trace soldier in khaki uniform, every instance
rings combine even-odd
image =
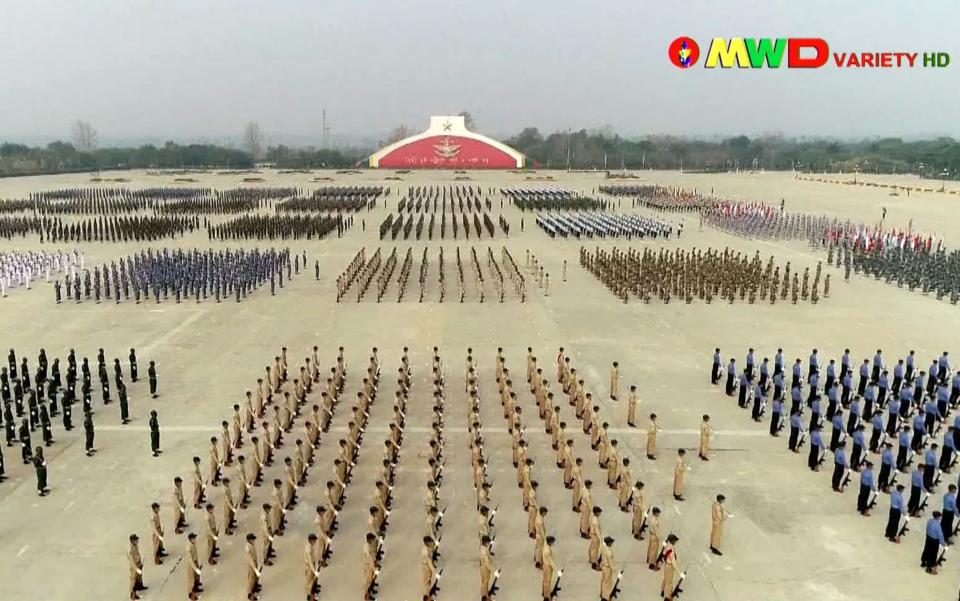
[[[481,538],[480,555],[480,593],[481,601],[490,601],[491,597],[490,593],[494,575],[490,550],[491,539],[488,537]]]
[[[129,538],[130,543],[127,554],[129,565],[129,573],[130,587],[129,594],[131,600],[139,599],[138,592],[149,588],[143,585],[143,565],[138,545],[139,537],[135,534],[131,534]]]
[[[611,601],[616,582],[615,566],[612,547],[615,540],[611,537],[606,537],[603,542],[600,558],[600,569],[601,573],[600,594],[601,601]]]
[[[247,584],[246,589],[248,601],[254,601],[256,592],[259,590],[259,580],[261,576],[261,566],[259,562],[255,543],[256,539],[256,535],[252,533],[246,534],[245,559],[247,567]]]
[[[713,554],[720,556],[722,553],[719,548],[723,533],[724,525],[727,514],[723,507],[723,502],[726,500],[724,495],[720,494],[716,496],[716,500],[711,507],[711,520],[710,549]]]
[[[684,500],[683,494],[685,473],[688,469],[684,460],[686,452],[682,447],[678,452],[674,470],[673,487],[673,495],[675,500],[680,501]]]
[[[631,530],[635,539],[642,540],[642,532],[645,527],[645,520],[648,516],[644,515],[647,509],[643,482],[639,480],[634,483],[631,495],[630,504],[632,508]]]
[[[595,506],[589,519],[589,529],[588,533],[589,539],[588,554],[588,558],[594,570],[600,570],[600,560],[602,537],[600,525],[600,517],[602,513],[602,508]]]
[[[160,565],[163,558],[166,554],[163,543],[164,541],[163,536],[164,532],[159,514],[160,506],[158,503],[151,503],[151,527],[152,541],[153,557],[155,564]]]
[[[434,559],[435,542],[433,538],[426,535],[423,539],[423,545],[420,556],[421,576],[421,583],[423,594],[423,599],[427,601],[433,601],[434,597],[432,593],[435,581],[439,579]]]
[[[186,526],[185,518],[186,504],[183,496],[182,485],[182,480],[178,475],[174,480],[174,490],[173,494],[174,506],[174,515],[175,533],[180,535]]]
[[[552,535],[545,538],[542,554],[542,596],[545,601],[552,601],[553,580],[557,569],[553,558],[552,549],[555,539]]]
[[[317,583],[319,576],[319,571],[317,549],[317,544],[318,538],[316,534],[310,533],[307,538],[304,554],[305,594],[307,601],[314,601],[316,597],[317,587]]]
[[[207,541],[207,563],[210,565],[217,565],[216,559],[219,555],[218,542],[220,533],[214,512],[215,506],[211,503],[207,503],[205,507],[206,511]]]
[[[647,433],[646,454],[648,459],[652,460],[656,460],[656,454],[657,434],[660,429],[656,421],[657,417],[655,413],[651,413],[649,417],[649,423],[647,429]]]
[[[636,393],[636,385],[630,385],[630,393],[628,397],[628,411],[627,422],[629,426],[634,427],[636,426],[635,421],[637,408],[640,402]]]
[[[226,535],[232,535],[236,526],[236,514],[238,507],[234,500],[233,494],[231,488],[231,480],[227,477],[222,478],[223,488],[223,522]],[[244,492],[241,489],[241,494]]]
[[[376,560],[377,550],[377,536],[369,531],[366,536],[366,543],[364,546],[362,554],[363,576],[363,597],[365,601],[370,601],[373,597],[373,590],[375,586],[378,572]]]
[[[610,373],[610,398],[616,402],[619,393],[620,375],[618,366],[618,362],[614,361],[612,365]]]
[[[205,486],[200,468],[201,462],[201,458],[195,456],[193,459],[194,468],[193,475],[194,484],[193,501],[194,509],[200,509],[205,501]]]
[[[652,507],[647,522],[648,529],[650,536],[647,551],[647,561],[649,569],[656,571],[660,569],[658,561],[661,542],[660,519],[661,510],[657,507]]]
[[[710,424],[710,416],[706,414],[702,415],[702,422],[700,426],[700,432],[698,453],[701,460],[709,461],[710,442],[715,431]]]
[[[201,567],[196,546],[197,533],[191,532],[187,535],[186,553],[188,562],[186,575],[187,577],[187,583],[188,597],[193,600],[197,599],[199,594],[202,590],[200,577],[201,573]]]
[[[662,560],[664,568],[661,585],[661,596],[665,601],[669,601],[673,599],[673,593],[675,585],[675,577],[677,569],[677,557],[674,545],[679,540],[676,535],[671,534],[667,537],[667,541],[662,554]]]

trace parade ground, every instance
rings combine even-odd
[[[498,204],[502,187],[559,187],[600,198],[599,185],[672,185],[747,202],[761,201],[795,211],[878,224],[886,207],[885,227],[917,230],[960,245],[960,185],[905,176],[830,175],[828,179],[913,186],[930,190],[892,193],[888,187],[808,181],[789,173],[696,174],[637,171],[634,179],[608,179],[603,172],[554,171],[287,173],[265,170],[257,174],[149,174],[141,171],[86,174],[0,179],[0,199],[26,198],[32,192],[74,187],[302,187],[381,184],[391,191],[373,210],[357,212],[344,235],[310,240],[210,241],[204,228],[182,237],[145,242],[40,243],[35,235],[0,240],[0,250],[83,250],[87,266],[108,263],[145,248],[288,248],[308,261],[274,296],[263,286],[242,302],[56,302],[52,285],[39,280],[0,299],[4,354],[12,347],[35,366],[38,349],[63,360],[70,348],[93,363],[100,347],[110,363],[136,348],[142,380],[128,384],[132,422],[122,426],[116,403],[104,406],[95,392],[96,455],[86,456],[79,410],[71,433],[55,422],[53,446],[46,448],[50,494],[38,498],[33,467],[21,464],[18,446],[3,448],[8,479],[0,485],[0,598],[21,601],[99,601],[128,598],[128,535],[139,534],[147,601],[186,599],[185,536],[173,534],[173,477],[183,477],[188,523],[204,556],[204,515],[192,507],[192,456],[200,456],[206,477],[211,438],[285,346],[293,370],[317,347],[321,373],[329,372],[342,345],[347,365],[345,396],[316,452],[315,463],[276,544],[277,560],[262,572],[262,600],[303,599],[303,547],[325,487],[373,346],[377,347],[384,374],[339,521],[329,565],[320,570],[321,600],[362,599],[362,549],[403,348],[408,346],[412,372],[407,416],[377,596],[380,601],[418,601],[432,399],[431,348],[439,347],[445,382],[445,476],[439,495],[444,512],[439,600],[479,599],[477,516],[471,471],[464,366],[469,347],[478,365],[481,414],[493,505],[497,507],[494,565],[500,572],[498,600],[527,601],[540,599],[540,573],[535,566],[494,371],[498,346],[512,374],[535,468],[556,564],[564,569],[559,600],[584,601],[599,598],[600,573],[591,569],[571,501],[524,378],[529,346],[549,379],[602,513],[603,536],[611,536],[623,601],[658,598],[661,574],[646,568],[647,541],[631,537],[631,516],[620,508],[555,376],[559,346],[582,377],[623,457],[630,458],[633,478],[644,481],[649,502],[661,508],[661,532],[680,536],[676,548],[686,601],[872,601],[956,598],[960,564],[950,553],[937,577],[920,568],[925,522],[956,475],[946,475],[923,517],[913,520],[899,545],[883,537],[890,497],[881,493],[871,517],[856,511],[857,475],[843,495],[830,490],[830,458],[820,474],[806,468],[806,446],[799,456],[767,432],[769,417],[759,424],[708,378],[715,346],[740,365],[751,346],[759,360],[783,348],[788,366],[817,348],[824,363],[850,349],[855,367],[881,348],[890,366],[914,349],[921,369],[945,350],[960,356],[960,310],[955,304],[854,273],[844,282],[843,269],[826,265],[826,252],[802,241],[746,240],[700,224],[696,213],[659,213],[645,209],[617,208],[683,226],[680,237],[637,240],[551,238],[535,226],[535,214]],[[821,260],[832,287],[817,303],[642,302],[633,296],[625,305],[578,264],[580,246],[627,249],[728,248],[813,272]],[[526,300],[473,294],[464,302],[436,302],[436,271],[431,272],[426,301],[387,294],[382,303],[349,295],[336,303],[336,278],[359,250],[436,255],[468,252],[473,245],[480,256],[507,248],[523,272],[528,252],[549,274],[549,288],[537,286],[528,271]],[[413,186],[474,186],[494,201],[490,216],[507,220],[511,233],[468,240],[379,240],[378,226]],[[303,426],[300,420],[285,440],[233,536],[220,535],[221,561],[203,567],[204,600],[232,601],[245,598],[244,534],[260,532],[259,510]],[[150,549],[150,503],[159,502],[169,559],[154,566]],[[709,552],[711,504],[720,493],[729,512],[719,557]],[[688,448],[685,502],[675,501],[670,491],[678,448]],[[698,432],[703,413],[717,431],[709,463],[697,459]],[[647,416],[655,411],[661,428],[655,462],[645,456]],[[147,422],[151,409],[158,412],[163,454],[152,457]],[[635,384],[641,401],[637,428],[627,426],[626,389]],[[619,362],[622,383],[619,401],[608,398],[612,362]],[[157,365],[158,397],[151,400],[144,374],[149,360]],[[221,487],[207,486],[220,521]]]

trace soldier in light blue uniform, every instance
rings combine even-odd
[[[900,359],[894,369],[893,376],[894,378],[891,390],[894,395],[899,394],[902,385],[904,380],[905,369],[904,364],[904,360]]]
[[[887,492],[890,484],[890,479],[895,467],[895,461],[891,443],[887,442],[883,446],[881,453],[881,467],[879,475],[879,486],[882,491]]]
[[[908,502],[908,510],[911,517],[915,517],[919,516],[919,510],[923,488],[923,475],[924,465],[921,461],[911,473],[911,490]]]
[[[783,374],[784,373],[780,372],[775,374],[773,378],[774,388],[773,398],[777,398],[782,399],[784,390]]]
[[[857,501],[857,508],[860,514],[866,516],[870,516],[870,499],[871,493],[876,493],[877,489],[874,477],[873,466],[872,462],[867,461],[864,469],[860,476],[860,488]]]
[[[875,411],[876,393],[876,388],[874,384],[868,383],[863,396],[863,410],[862,414],[865,419],[870,419]]]
[[[717,384],[719,380],[722,367],[722,359],[720,353],[720,349],[716,348],[714,353],[711,371],[711,384]]]
[[[845,487],[844,482],[844,477],[848,466],[845,449],[845,442],[840,442],[834,453],[834,470],[832,478],[832,487],[835,492],[843,492]]]
[[[925,428],[927,434],[931,436],[934,434],[934,429],[936,422],[944,416],[940,415],[936,401],[931,397],[925,402],[923,411]]]
[[[899,414],[901,418],[905,420],[908,418],[913,402],[912,394],[908,386],[902,386],[900,393],[900,399]]]
[[[952,407],[956,407],[960,399],[960,372],[954,375],[951,385],[951,390],[949,402]]]
[[[817,349],[813,349],[809,357],[808,362],[808,373],[819,373],[820,369],[819,358]]]
[[[764,410],[765,398],[763,387],[759,383],[755,386],[754,393],[754,401],[752,411],[752,416],[755,422],[759,422],[762,420],[761,416]]]
[[[762,361],[759,370],[759,385],[765,389],[766,389],[768,385],[769,375],[769,360],[765,357]]]
[[[782,428],[782,424],[781,424],[783,408],[782,400],[780,398],[774,397],[772,404],[772,410],[770,426],[770,434],[775,437],[779,436],[780,429]]]
[[[811,407],[811,413],[809,430],[812,430],[814,426],[819,425],[822,419],[820,400],[819,398],[813,400]],[[795,413],[799,414],[801,410],[801,403],[799,399],[799,389],[794,387],[794,398],[792,403],[791,414]]]
[[[877,405],[882,408],[886,404],[889,387],[889,373],[887,370],[883,370],[877,384],[878,389],[877,398]]]
[[[912,377],[915,370],[915,352],[911,349],[906,359],[906,371],[904,376],[905,380],[909,381]]]
[[[782,348],[778,348],[774,361],[774,375],[779,374],[783,374],[784,370],[784,363],[783,352]]]
[[[884,433],[884,428],[883,415],[881,411],[876,411],[871,419],[870,451],[874,453],[879,452],[882,437]]]
[[[754,360],[754,352],[753,348],[749,348],[746,358],[746,364],[744,369],[744,373],[746,373],[748,379],[753,380]]]
[[[846,348],[841,360],[841,368],[840,377],[841,379],[847,374],[851,372],[851,363],[850,350]]]
[[[940,511],[934,511],[931,518],[927,520],[925,533],[926,533],[925,542],[921,557],[921,567],[925,568],[926,572],[932,574],[936,575],[938,571],[938,567],[940,547],[946,544],[940,521],[942,516]]]
[[[875,384],[878,382],[880,373],[883,371],[884,367],[881,349],[877,349],[877,351],[873,358],[872,368],[870,381]]]
[[[903,490],[906,488],[902,485],[897,485],[895,490],[891,492],[889,516],[885,532],[886,538],[892,542],[896,543],[900,543],[900,522],[904,509]]]
[[[938,361],[939,370],[938,373],[938,383],[942,384],[946,382],[950,371],[951,371],[951,367],[949,359],[949,352],[944,351]]]
[[[957,512],[957,486],[950,483],[947,493],[945,493],[943,499],[941,523],[941,527],[945,538],[946,544],[952,544],[952,540],[954,532],[954,522]]]
[[[819,395],[819,376],[817,372],[810,373],[808,381],[809,385],[809,391],[807,399],[807,404],[810,405],[814,399]]]
[[[869,360],[865,359],[864,360],[860,367],[859,374],[859,378],[857,388],[857,394],[862,396],[870,375]]]
[[[938,383],[939,363],[937,359],[933,359],[929,369],[926,390],[928,395],[933,395]]]
[[[802,379],[802,373],[801,360],[797,358],[793,366],[792,370],[792,374],[791,387],[796,387],[801,385]]]
[[[825,389],[828,390],[832,387],[833,383],[836,382],[836,375],[835,360],[830,358],[826,371]]]
[[[730,396],[734,393],[734,389],[736,376],[736,372],[735,359],[731,358],[728,364],[727,369],[727,373],[725,389],[726,394]]]
[[[738,404],[741,408],[747,408],[747,393],[750,381],[746,372],[740,373],[739,381]]]
[[[894,436],[898,430],[899,420],[900,401],[893,397],[887,405],[887,418],[886,431],[889,436]]]
[[[920,404],[923,396],[925,381],[925,372],[920,370],[914,380],[913,402],[918,405]]]
[[[935,486],[935,478],[937,467],[937,451],[938,445],[933,442],[927,449],[924,454],[923,484],[926,491],[932,493]]]
[[[803,431],[802,420],[799,412],[792,412],[790,419],[790,436],[788,442],[788,449],[796,453],[800,451],[798,445],[800,435]],[[811,427],[811,432],[814,430]]]
[[[810,442],[810,450],[808,454],[808,467],[814,471],[820,471],[820,458],[824,448],[822,437],[822,428],[818,426],[811,431]]]
[[[908,425],[904,425],[901,430],[898,436],[897,470],[905,471],[908,464],[909,452],[912,448],[911,439],[911,427]]]
[[[832,386],[827,391],[828,400],[827,415],[826,413],[827,419],[832,420],[833,416],[839,408],[839,389],[837,384],[835,381]]]
[[[842,434],[844,433],[843,412],[841,410],[836,413],[832,422],[833,429],[831,433],[830,448],[831,451],[836,451],[839,445],[842,441]]]
[[[943,437],[943,443],[939,465],[940,469],[945,473],[951,473],[952,466],[954,461],[954,456],[956,452],[955,435],[955,430],[954,426],[949,426]]]
[[[850,396],[852,389],[852,376],[849,371],[841,378],[842,386],[841,404],[845,407],[849,404],[850,400]]]
[[[925,424],[924,415],[922,412],[918,412],[914,417],[912,425],[913,431],[913,435],[911,444],[911,448],[916,452],[919,452],[923,444],[925,429]]]
[[[856,396],[851,403],[849,409],[849,415],[847,423],[847,434],[851,435],[860,423],[861,419],[861,414],[860,399]]]
[[[852,471],[858,471],[865,458],[865,428],[862,424],[857,427],[852,436],[853,444],[851,454],[850,463]]]

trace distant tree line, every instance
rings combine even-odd
[[[135,148],[93,148],[83,151],[78,150],[73,144],[57,141],[42,147],[30,147],[22,144],[10,143],[0,144],[0,176],[23,175],[122,169],[154,169],[215,167],[222,168],[250,168],[255,164],[248,152],[204,144],[182,145],[167,141],[163,146],[145,145]]]
[[[796,170],[820,172],[915,173],[930,177],[960,178],[960,142],[948,137],[914,141],[893,138],[859,141],[842,141],[826,139],[793,139],[780,136],[765,136],[752,139],[742,135],[718,141],[707,141],[669,136],[654,136],[635,139],[624,138],[607,130],[596,131],[556,132],[545,137],[535,128],[526,128],[518,134],[504,141],[544,168],[607,169],[636,169],[643,168],[709,171],[756,170]]]

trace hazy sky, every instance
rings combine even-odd
[[[705,136],[730,133],[853,136],[944,134],[960,136],[960,4],[955,0],[912,2],[880,0],[849,2],[830,0],[687,2],[536,0],[409,0],[153,0],[0,0],[0,139],[69,135],[71,121],[88,119],[105,139],[151,136],[185,139],[238,135],[247,121],[256,119],[270,136],[320,136],[322,107],[326,107],[333,135],[378,135],[403,122],[419,130],[431,115],[471,110],[482,132],[506,136],[530,124],[544,131],[609,126],[626,134],[666,133]],[[823,37],[834,51],[947,51],[955,63],[946,69],[866,70],[739,70],[677,69],[667,61],[667,44],[681,34],[699,40],[704,53],[712,37]]]

